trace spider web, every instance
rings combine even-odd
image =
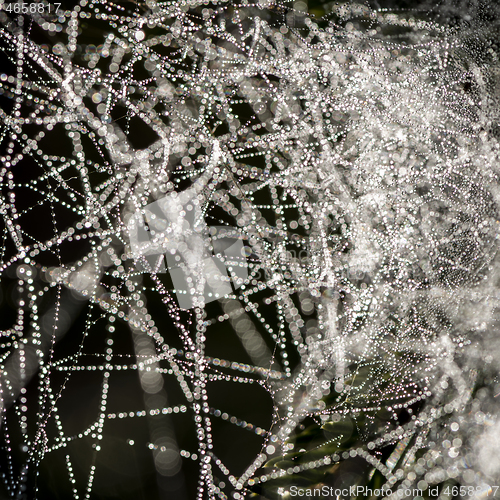
[[[307,15],[305,2],[154,2],[117,4],[84,0],[69,10],[49,11],[49,3],[24,16],[2,4],[1,140],[2,144],[1,345],[2,471],[4,494],[14,498],[243,498],[253,493],[281,499],[292,485],[346,487],[367,483],[394,492],[390,498],[413,497],[412,489],[464,485],[471,496],[492,495],[499,475],[497,405],[498,343],[495,338],[498,301],[498,66],[493,23],[479,24],[478,6],[446,4],[436,11],[377,9],[354,3],[318,6],[316,17]],[[184,196],[195,202],[207,251],[215,253],[218,228],[226,228],[244,252],[220,261],[234,283],[240,267],[246,270],[243,284],[218,300],[206,294],[209,279],[199,259],[184,267],[187,288],[179,291],[168,255],[186,255]],[[160,230],[152,205],[178,199],[178,218]],[[131,220],[148,213],[151,237],[137,253]],[[193,307],[182,307],[180,292],[190,294]],[[166,253],[166,268],[156,259]]]

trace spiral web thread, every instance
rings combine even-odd
[[[451,484],[465,485],[475,498],[485,498],[499,477],[497,405],[499,351],[495,333],[498,303],[498,130],[498,60],[493,40],[494,24],[477,24],[474,4],[466,6],[469,23],[446,24],[436,11],[373,9],[361,4],[330,5],[323,17],[306,16],[303,2],[149,2],[135,5],[83,0],[72,9],[23,15],[0,13],[5,72],[1,74],[2,288],[5,311],[1,343],[2,473],[5,493],[15,498],[43,498],[46,464],[61,464],[65,479],[53,487],[78,498],[99,498],[99,460],[114,432],[129,448],[146,449],[157,478],[159,497],[242,498],[253,492],[279,498],[308,471],[325,472],[316,484],[344,485],[341,472],[356,464],[355,478],[378,479],[380,487],[405,490]],[[196,197],[208,227],[225,226],[246,245],[242,260],[231,264],[249,269],[245,284],[223,299],[208,303],[203,295],[205,275],[191,268],[195,308],[180,310],[170,279],[131,251],[129,219],[155,201],[197,186]],[[253,433],[257,444],[243,469],[220,458],[212,429],[219,420]],[[211,402],[211,390],[219,381],[243,391],[253,384],[255,406],[270,404],[260,426]],[[62,408],[76,378],[98,387],[93,421],[71,433]],[[139,380],[144,399],[140,408],[110,402],[115,391],[128,391],[119,378],[131,371]],[[220,332],[237,340],[235,359],[224,359],[210,339]],[[301,430],[315,427],[323,433],[322,443],[298,443]],[[141,441],[122,434],[147,419],[149,438]],[[79,443],[88,448],[88,463],[78,465]],[[464,14],[450,3],[440,16]],[[176,432],[184,426],[192,435],[191,441]]]

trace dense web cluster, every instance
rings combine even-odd
[[[497,338],[500,272],[497,251],[500,226],[498,112],[500,92],[494,11],[484,12],[476,5],[443,4],[439,9],[391,9],[346,2],[315,6],[274,0],[129,2],[82,0],[71,8],[39,2],[36,12],[20,13],[9,2],[0,2],[2,60],[0,77],[1,207],[0,470],[4,495],[14,498],[214,498],[239,500],[255,494],[274,499],[289,498],[291,484],[306,487],[369,485],[391,499],[417,496],[412,490],[464,486],[470,498],[487,498],[500,478],[498,404],[500,351]]]

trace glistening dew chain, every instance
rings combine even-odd
[[[69,9],[66,4],[0,2],[0,214],[0,413],[0,496],[19,499],[74,498],[244,499],[256,494],[272,500],[288,499],[293,491],[349,491],[357,485],[394,500],[417,490],[428,498],[435,489],[447,499],[462,487],[476,498],[490,497],[500,477],[499,370],[499,118],[498,8],[479,1],[444,0],[430,7],[397,8],[390,2],[220,1],[196,0],[129,2],[82,0]]]

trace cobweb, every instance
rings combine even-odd
[[[1,3],[1,268],[1,469],[4,496],[15,498],[242,498],[256,494],[271,498],[289,498],[291,485],[340,488],[370,484],[387,498],[426,496],[437,485],[442,498],[451,498],[445,487],[462,486],[470,498],[493,496],[500,475],[498,406],[498,237],[500,224],[498,174],[498,40],[494,7],[449,2],[427,9],[400,9],[349,3],[312,5],[262,0],[256,3],[183,1],[135,3],[83,0],[76,6],[38,3],[36,12],[19,13],[14,4]],[[229,236],[239,253],[228,255],[216,244]],[[217,295],[211,282],[226,271],[224,294]],[[209,262],[216,262],[215,276],[206,274]],[[191,202],[197,220],[188,221]]]

